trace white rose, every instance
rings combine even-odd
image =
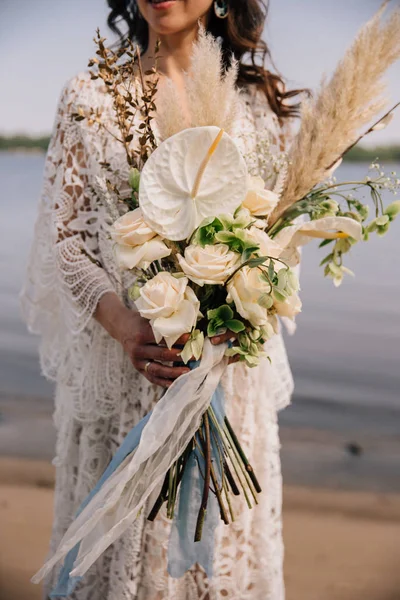
[[[147,269],[150,263],[170,255],[171,251],[144,220],[141,209],[138,208],[129,212],[122,216],[113,224],[111,232],[112,239],[116,242],[115,251],[117,262],[122,269],[132,269],[136,267]]]
[[[274,258],[279,258],[283,250],[275,241],[270,238],[266,232],[262,230],[255,226],[252,226],[248,231],[248,233],[251,237],[260,247],[260,252],[261,256],[268,256]]]
[[[224,244],[216,244],[203,247],[196,245],[191,245],[185,248],[184,256],[178,255],[179,264],[187,277],[194,282],[201,286],[205,284],[223,284],[239,264],[240,256],[236,253],[230,250],[228,246]]]
[[[158,344],[163,337],[167,345],[170,349],[180,336],[191,331],[197,322],[200,304],[194,292],[188,285],[188,279],[184,277],[177,278],[166,272],[160,272],[140,289],[140,296],[135,304],[141,316],[150,320],[155,338]]]
[[[277,312],[280,317],[285,317],[289,318],[293,320],[297,314],[301,312],[302,307],[302,303],[297,293],[292,293],[289,297],[285,302],[274,302],[274,306]]]
[[[270,214],[277,204],[279,200],[279,196],[277,194],[270,190],[265,189],[265,184],[263,179],[258,176],[250,177],[249,181],[248,192],[242,206],[250,211],[253,216],[262,216]]]
[[[268,283],[263,281],[260,277],[260,272],[257,268],[243,267],[233,277],[227,286],[228,291],[227,302],[234,302],[238,313],[255,327],[265,325],[268,321],[268,314],[267,309],[258,304],[259,297],[266,293],[269,293],[270,287]]]

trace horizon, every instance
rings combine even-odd
[[[44,136],[51,134],[58,99],[65,82],[79,72],[86,69],[87,60],[95,53],[92,40],[96,27],[100,27],[109,40],[115,39],[106,29],[107,5],[99,0],[86,0],[83,10],[79,0],[72,0],[56,5],[48,0],[37,0],[27,6],[24,0],[2,0],[0,7],[0,51],[3,57],[0,67],[0,78],[7,83],[0,98],[0,135],[9,136],[13,135]],[[263,38],[269,43],[274,63],[287,80],[289,88],[316,88],[323,74],[330,74],[361,26],[380,6],[382,0],[325,0],[322,7],[319,0],[303,0],[300,8],[296,0],[271,0],[270,12]],[[363,146],[395,145],[400,143],[400,109],[389,127],[368,137]],[[389,70],[387,78],[391,99],[389,107],[400,101],[400,61]],[[29,63],[26,59],[26,48],[29,48]],[[71,43],[71,31],[75,37]]]

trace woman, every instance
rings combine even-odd
[[[80,106],[97,108],[112,121],[110,101],[99,83],[84,74],[73,79],[63,90],[47,160],[45,181],[29,269],[29,276],[22,298],[26,318],[31,330],[42,335],[41,362],[43,373],[57,382],[54,421],[57,428],[55,514],[51,549],[55,551],[76,510],[97,481],[128,431],[146,414],[173,380],[187,370],[185,366],[164,366],[158,361],[179,361],[179,348],[157,347],[148,323],[134,311],[126,294],[130,277],[118,271],[107,231],[107,218],[96,192],[96,176],[100,174],[99,162],[107,162],[124,172],[124,153],[112,136],[70,118]],[[281,336],[276,336],[267,346],[272,365],[267,360],[257,369],[248,369],[239,363],[228,368],[223,380],[228,414],[254,465],[264,491],[257,507],[250,511],[240,502],[236,522],[228,527],[221,525],[217,532],[214,575],[210,581],[196,564],[179,580],[171,579],[166,572],[166,553],[170,525],[164,516],[150,523],[145,509],[131,528],[97,560],[70,597],[76,600],[203,600],[220,599],[283,600],[281,517],[281,478],[276,411],[288,404],[293,384]],[[266,143],[277,152],[283,141],[282,126],[295,111],[284,103],[294,93],[285,93],[281,80],[255,63],[258,54],[264,60],[267,51],[260,39],[266,11],[259,0],[170,0],[108,0],[112,10],[108,22],[115,31],[120,17],[129,25],[128,36],[141,44],[145,69],[152,67],[152,51],[158,37],[163,45],[158,67],[162,78],[171,77],[183,95],[182,72],[189,68],[192,43],[196,39],[199,19],[214,36],[220,37],[227,65],[233,52],[239,60],[249,51],[252,63],[240,66],[238,85],[243,89],[235,138],[247,161],[250,172],[259,173],[265,166],[258,161],[259,146]],[[57,578],[56,569],[44,588],[47,598]]]

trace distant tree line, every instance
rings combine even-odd
[[[354,148],[345,156],[345,160],[349,162],[370,162],[376,159],[383,162],[400,162],[400,145],[385,146],[372,148],[366,148],[358,145]],[[46,151],[50,140],[50,136],[37,137],[22,135],[16,135],[14,136],[0,136],[0,150],[39,150]]]
[[[22,135],[16,135],[14,136],[0,136],[0,150],[39,150],[46,151],[48,147],[50,139],[50,135],[38,137]]]
[[[355,147],[345,156],[345,160],[351,162],[364,162],[373,161],[377,159],[381,162],[400,162],[400,145],[391,145],[389,146],[384,146],[371,148],[367,148],[360,146]]]

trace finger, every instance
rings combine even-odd
[[[155,361],[172,362],[183,362],[182,357],[180,356],[182,349],[172,347],[170,351],[167,347],[160,346],[153,344],[148,344],[137,346],[133,351],[133,355],[135,358],[151,360]]]
[[[211,338],[211,340],[212,344],[217,345],[227,342],[227,341],[236,339],[236,334],[230,331],[229,331],[224,334],[218,335]]]
[[[240,356],[238,355],[231,357],[228,362],[228,365],[236,363],[240,361]]]
[[[156,362],[144,363],[140,362],[138,365],[139,369],[145,371],[147,374],[159,379],[174,380],[186,373],[190,372],[190,369],[187,367],[172,367],[166,366]],[[149,365],[145,368],[147,363]]]
[[[165,379],[155,377],[143,371],[140,371],[143,376],[151,383],[160,386],[164,388],[168,388],[172,385],[173,381]]]
[[[177,346],[181,345],[184,346],[189,339],[190,338],[190,334],[183,334],[175,343],[174,345]]]

